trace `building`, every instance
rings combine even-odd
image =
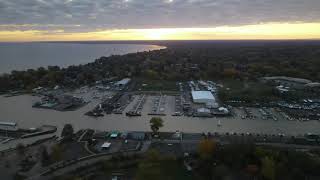
[[[211,113],[216,116],[226,116],[230,115],[230,112],[227,108],[223,107],[219,107],[219,108],[212,110],[212,112]]]
[[[39,86],[39,87],[32,89],[32,92],[35,93],[39,93],[43,92],[44,88]]]
[[[192,91],[191,94],[192,94],[192,98],[194,103],[204,104],[209,108],[214,108],[218,107],[218,105],[215,98],[210,91]]]
[[[197,109],[196,113],[194,113],[194,116],[197,117],[211,117],[212,115],[210,109],[206,108],[201,108]]]
[[[304,88],[305,85],[311,83],[312,83],[312,81],[307,79],[297,78],[282,76],[274,76],[270,77],[264,77],[260,79],[264,82],[268,82],[275,83],[277,85],[281,85],[285,87],[295,88],[300,89]]]
[[[128,85],[131,80],[130,78],[125,78],[115,83],[116,86],[124,86]]]
[[[284,93],[289,92],[290,87],[289,89],[289,87],[285,87],[282,85],[278,85],[280,86],[276,86],[276,88],[280,93]]]
[[[318,92],[320,91],[320,83],[316,82],[312,82],[314,83],[309,83],[305,85],[305,88],[308,90]]]
[[[116,139],[117,137],[118,139],[119,132],[115,131],[114,131],[109,134],[110,138]]]
[[[11,131],[17,131],[18,129],[17,123],[11,122],[0,122],[0,130]]]
[[[146,136],[144,132],[131,132],[129,133],[128,134],[128,138],[134,140],[144,140]]]
[[[112,143],[106,142],[102,144],[101,149],[106,150],[110,148],[111,144]]]

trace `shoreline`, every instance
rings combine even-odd
[[[77,54],[70,55],[66,55],[65,59],[69,59],[70,63],[62,62],[56,62],[52,60],[51,56],[54,52],[59,50],[59,47],[56,47],[56,50],[51,52],[47,50],[49,48],[44,48],[47,54],[36,55],[38,56],[35,61],[30,63],[30,67],[18,67],[14,64],[15,68],[11,68],[10,62],[3,65],[8,68],[0,71],[0,76],[7,74],[11,74],[12,71],[25,71],[29,69],[35,70],[41,67],[46,68],[49,66],[57,66],[62,69],[63,68],[67,68],[71,66],[80,66],[86,65],[90,63],[94,63],[96,59],[103,57],[109,57],[115,55],[123,56],[128,54],[146,52],[150,51],[166,49],[167,47],[165,46],[149,44],[118,43],[106,44],[79,43],[73,42],[0,42],[0,48],[2,44],[6,49],[5,45],[24,45],[24,46],[41,44],[54,45],[54,44],[59,45],[59,44],[64,45],[77,45],[77,47],[68,47],[72,52],[76,49],[80,51],[85,47],[81,46],[88,46],[96,49],[92,52],[101,51],[101,49],[106,49],[106,55],[97,55],[96,57],[92,57],[95,55],[85,55],[88,56],[93,56],[89,58],[85,57],[77,63],[72,61],[77,61],[74,59],[80,59],[75,56],[80,56]],[[116,47],[112,48],[112,45],[119,46],[126,46],[124,45],[133,46],[126,49],[126,47],[122,48]],[[15,47],[21,54],[26,53],[20,49],[22,47]],[[9,54],[8,56],[11,58],[18,58],[17,57]],[[17,59],[14,59],[13,62],[17,64]],[[18,64],[18,66],[24,66],[23,63]],[[48,56],[47,61],[43,56]],[[57,59],[63,59],[63,57],[57,57]],[[41,59],[44,59],[42,62],[37,62]],[[34,64],[34,63],[40,63],[38,66]],[[101,47],[105,45],[111,47]],[[45,63],[48,61],[47,65],[41,63]],[[139,50],[134,50],[133,48],[137,49]],[[128,52],[122,52],[123,50]],[[119,51],[115,53],[113,51]],[[33,54],[37,54],[35,51]],[[48,63],[52,61],[52,64]],[[14,50],[13,48],[10,49]]]

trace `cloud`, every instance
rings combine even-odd
[[[63,29],[67,32],[84,32],[93,31],[99,29],[121,29],[144,28],[173,28],[196,27],[203,27],[232,26],[273,22],[320,22],[320,0],[217,0],[0,0],[0,30],[48,30]]]
[[[0,31],[0,42],[3,41],[72,41],[103,40],[186,40],[184,39],[193,40],[204,40],[213,39],[217,40],[230,39],[320,39],[320,23],[285,24],[284,22],[280,24],[262,24],[256,25],[234,26],[222,26],[214,28],[172,28],[150,29],[130,29],[108,30],[104,30],[76,33],[65,32],[64,30],[56,30],[44,31],[34,30],[18,31],[20,30],[12,31]]]

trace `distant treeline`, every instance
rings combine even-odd
[[[143,78],[153,80],[167,80],[169,81],[197,79],[210,79],[214,80],[227,79],[252,80],[265,76],[282,75],[309,79],[315,81],[320,81],[320,43],[309,42],[299,43],[246,43],[245,41],[232,44],[203,42],[187,43],[186,44],[175,42],[171,44],[160,43],[160,45],[168,45],[167,49],[136,53],[118,56],[102,57],[93,62],[85,65],[71,66],[67,68],[61,68],[54,66],[32,70],[20,71],[13,71],[9,74],[0,75],[0,91],[4,91],[18,89],[31,89],[39,86],[50,87],[57,85],[68,87],[76,87],[93,83],[96,81],[115,76],[120,77],[132,77]]]

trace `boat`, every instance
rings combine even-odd
[[[128,117],[133,116],[141,116],[141,112],[138,112],[130,111],[126,113],[126,116],[130,116]]]
[[[220,127],[222,126],[221,121],[219,119],[217,126]]]

